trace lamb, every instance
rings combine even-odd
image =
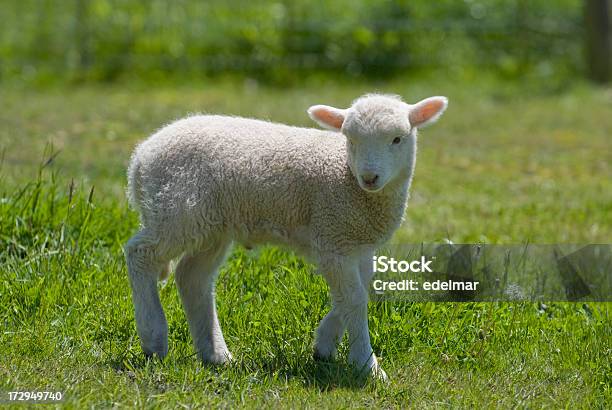
[[[206,363],[223,364],[232,360],[221,330],[216,312],[214,284],[219,268],[234,241],[248,246],[271,243],[288,246],[314,263],[329,285],[332,307],[317,329],[314,350],[315,358],[333,358],[345,331],[349,334],[349,361],[372,376],[386,379],[370,344],[367,315],[368,289],[373,274],[371,263],[375,250],[391,237],[403,219],[416,159],[417,130],[437,120],[447,107],[446,97],[431,97],[410,106],[396,96],[373,94],[360,97],[346,110],[318,104],[307,110],[310,117],[328,131],[290,126],[252,119],[212,115],[191,116],[167,125],[139,145],[133,153],[128,170],[128,196],[131,204],[141,215],[141,228],[124,246],[139,336],[144,354],[163,358],[168,352],[168,327],[156,284],[168,275],[170,261],[180,257],[175,273],[175,279],[198,356]]]

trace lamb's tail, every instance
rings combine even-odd
[[[141,207],[142,195],[140,171],[140,162],[135,151],[129,163],[127,174],[128,183],[126,192],[129,204],[135,210],[141,213]]]
[[[142,186],[142,178],[140,170],[141,164],[136,151],[132,156],[127,171],[127,186],[126,193],[130,206],[140,214],[141,222],[142,225],[146,225],[145,220],[145,216],[143,213],[144,202]],[[164,264],[157,280],[163,281],[167,279],[171,270],[172,270],[171,262]]]

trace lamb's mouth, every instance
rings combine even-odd
[[[359,180],[359,184],[362,189],[367,192],[371,193],[375,193],[379,191],[383,188],[385,184],[381,184],[381,183],[377,181],[378,182],[369,183],[362,180]]]

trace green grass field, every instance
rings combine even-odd
[[[209,368],[197,362],[173,278],[159,286],[169,323],[170,353],[164,362],[144,360],[136,334],[122,245],[137,228],[137,215],[128,209],[124,195],[126,165],[134,144],[165,123],[192,112],[215,112],[257,117],[298,125],[309,125],[305,109],[316,103],[344,106],[365,91],[397,92],[410,101],[441,93],[450,97],[450,108],[438,124],[421,132],[416,174],[406,220],[396,239],[413,243],[441,241],[503,243],[611,243],[612,235],[612,90],[579,85],[558,93],[530,92],[530,87],[515,88],[485,81],[468,85],[444,81],[412,83],[398,80],[383,84],[320,83],[285,89],[222,80],[215,83],[150,89],[144,87],[96,86],[38,91],[5,88],[0,93],[0,149],[4,150],[0,179],[0,390],[56,390],[64,392],[65,403],[73,407],[177,407],[181,406],[264,407],[435,407],[608,408],[612,400],[612,323],[610,303],[552,303],[545,307],[530,303],[370,303],[371,340],[391,383],[362,382],[345,366],[346,342],[337,363],[318,363],[312,360],[313,331],[330,306],[325,283],[313,268],[289,252],[271,247],[248,251],[237,247],[222,271],[218,284],[218,309],[225,336],[237,362],[226,368]]]

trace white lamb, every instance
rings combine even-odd
[[[138,332],[145,354],[164,357],[168,352],[167,323],[158,294],[157,281],[167,276],[170,260],[180,257],[175,277],[197,353],[203,361],[215,364],[227,363],[232,358],[220,329],[215,306],[214,280],[232,242],[252,245],[267,242],[288,245],[315,263],[330,286],[332,309],[321,321],[316,334],[315,358],[330,358],[336,354],[336,346],[347,328],[349,333],[349,359],[351,363],[383,379],[387,377],[379,366],[370,344],[367,314],[368,289],[372,274],[371,260],[375,249],[389,239],[402,222],[416,158],[417,129],[438,119],[448,105],[446,97],[431,97],[411,106],[395,96],[367,95],[358,99],[346,110],[317,104],[307,111],[312,119],[332,132],[235,117],[206,115],[191,116],[164,127],[136,148],[128,170],[128,193],[130,202],[141,214],[141,230],[130,239],[125,248]]]

